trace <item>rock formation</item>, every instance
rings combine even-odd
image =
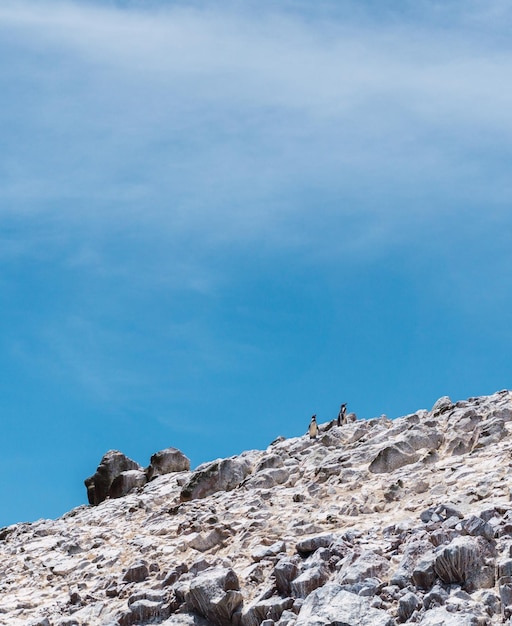
[[[264,451],[253,450],[231,458],[206,463],[192,471],[187,458],[173,447],[154,455],[147,470],[115,450],[105,454],[95,474],[85,481],[90,505],[78,507],[58,519],[16,524],[0,530],[0,625],[13,626],[175,626],[389,626],[404,624],[459,626],[512,625],[512,507],[509,476],[512,460],[512,392],[502,391],[490,396],[455,402],[444,396],[431,408],[392,421],[384,417],[349,422],[341,426],[320,424],[318,437],[278,438]]]

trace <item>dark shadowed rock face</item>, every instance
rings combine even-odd
[[[137,470],[142,471],[142,467],[137,463],[118,451],[114,450],[109,450],[103,457],[94,475],[88,478],[84,482],[86,487],[89,504],[97,505],[104,501],[110,494],[110,490],[113,482],[121,473],[130,470]]]
[[[178,449],[171,447],[160,451],[152,455],[150,460],[150,464],[147,470],[148,481],[158,476],[175,472],[190,471],[190,460]]]

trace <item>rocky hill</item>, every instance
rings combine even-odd
[[[512,392],[501,391],[493,395],[454,403],[443,397],[431,408],[392,421],[384,417],[354,421],[342,426],[321,423],[318,437],[279,438],[263,451],[252,450],[237,456],[203,465],[191,472],[185,455],[171,448],[155,455],[145,470],[118,452],[109,452],[87,484],[90,506],[81,506],[58,519],[17,524],[0,530],[0,623],[7,626],[120,626],[153,624],[192,626],[390,626],[396,624],[464,626],[511,623],[512,603],[512,505],[510,495]]]

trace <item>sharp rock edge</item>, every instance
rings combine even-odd
[[[108,498],[95,506],[81,506],[58,519],[16,524],[0,530],[0,624],[8,626],[121,626],[154,624],[192,626],[391,626],[397,624],[464,626],[512,624],[512,505],[510,498],[512,392],[504,391],[455,403],[443,397],[431,408],[392,421],[384,417],[350,422],[344,425],[320,424],[318,437],[279,438],[263,451],[251,451],[189,470],[185,456],[171,448],[155,457],[147,470],[121,459],[115,451],[103,458],[126,474]],[[90,500],[98,500],[100,488],[87,478]]]

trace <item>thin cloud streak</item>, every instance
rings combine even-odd
[[[202,234],[213,247],[243,240],[273,240],[275,245],[307,245],[319,214],[327,224],[323,236],[354,213],[381,221],[353,240],[374,241],[377,233],[387,233],[396,222],[445,210],[437,198],[452,196],[459,200],[489,197],[506,179],[500,156],[510,154],[512,146],[512,87],[506,78],[512,59],[512,48],[501,40],[494,46],[466,26],[482,10],[477,2],[446,30],[429,22],[426,26],[345,18],[334,25],[266,7],[259,16],[217,6],[207,9],[179,7],[161,10],[114,9],[78,4],[16,2],[1,7],[0,18],[7,33],[4,45],[22,49],[17,68],[39,96],[39,110],[29,109],[16,113],[14,100],[8,100],[10,115],[25,141],[13,141],[5,157],[0,215],[21,209],[45,212],[55,198],[67,199],[67,219],[134,222],[165,231],[168,237]],[[484,162],[493,154],[498,162],[491,186]],[[63,69],[56,79],[50,70],[55,64]],[[486,16],[489,29],[494,18],[491,10]],[[502,187],[508,199],[511,187]]]

